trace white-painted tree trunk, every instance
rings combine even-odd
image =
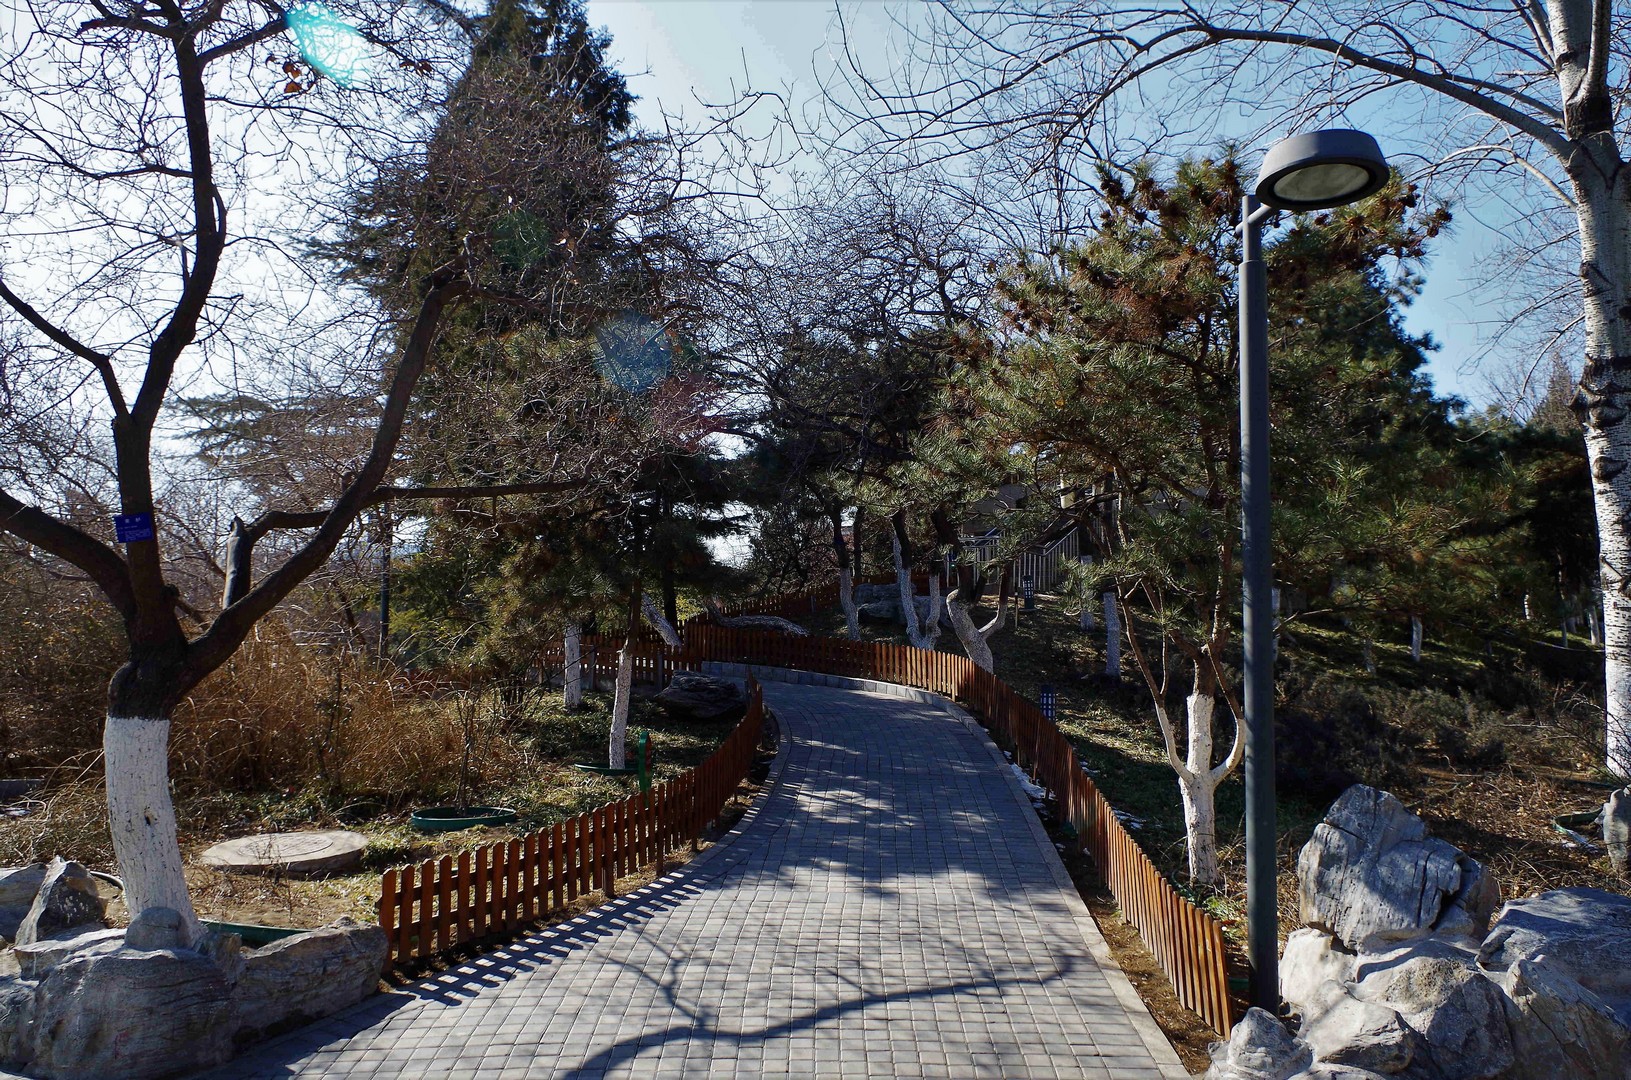
[[[1377,667],[1372,639],[1368,637],[1363,639],[1362,649],[1363,663],[1365,671],[1372,676],[1377,675]]]
[[[1526,591],[1523,597],[1523,606],[1522,604],[1523,618],[1526,621],[1532,621],[1533,616],[1532,612],[1531,595]]]
[[[931,651],[935,648],[940,632],[940,613],[941,603],[938,575],[931,573],[929,577],[929,600],[925,618],[920,621],[917,615],[915,596],[909,568],[904,563],[898,535],[892,535],[892,551],[903,615],[910,644],[915,647]]]
[[[1588,596],[1585,605],[1584,613],[1587,625],[1588,639],[1592,645],[1597,646],[1602,644],[1596,597]]]
[[[1423,625],[1420,616],[1412,614],[1411,619],[1411,638],[1410,653],[1412,662],[1418,664],[1421,660],[1423,637]]]
[[[1004,621],[1006,605],[1000,596],[995,616],[983,627],[975,625],[968,607],[962,603],[959,589],[954,588],[946,595],[945,602],[947,613],[956,634],[970,660],[983,670],[989,672],[994,672],[994,658],[989,645],[990,638],[1001,629]]]
[[[1187,699],[1188,744],[1185,768],[1178,771],[1180,791],[1185,821],[1189,879],[1196,883],[1215,884],[1219,877],[1216,832],[1215,789],[1221,777],[1213,778],[1213,734],[1212,721],[1215,702],[1210,694],[1193,693]]]
[[[583,701],[583,670],[581,640],[581,623],[576,619],[566,621],[564,628],[563,704],[569,709],[581,708]]]
[[[1118,597],[1115,591],[1107,591],[1102,594],[1105,630],[1105,675],[1117,679],[1121,678],[1121,622],[1118,606]]]
[[[111,835],[128,908],[132,914],[162,906],[180,912],[188,942],[199,940],[201,932],[184,875],[178,842],[175,816],[169,790],[168,755],[169,719],[109,716],[104,731],[104,757]]]
[[[850,568],[846,566],[839,569],[838,598],[845,617],[847,637],[851,640],[860,640],[860,630],[857,605],[854,597],[853,578]]]
[[[656,630],[663,641],[669,648],[683,648],[683,641],[677,630],[668,620],[649,594],[642,594],[641,603],[642,614],[648,623]]]
[[[634,656],[634,641],[632,637],[627,640],[620,652],[615,685],[611,727],[608,748],[608,765],[613,768],[624,768],[626,763],[626,734],[632,696],[632,683]]]

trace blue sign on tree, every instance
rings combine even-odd
[[[117,543],[128,543],[153,540],[155,536],[153,515],[150,511],[130,514],[115,515],[114,520]]]

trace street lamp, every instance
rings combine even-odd
[[[1273,209],[1297,212],[1330,209],[1371,195],[1385,184],[1390,172],[1376,140],[1362,131],[1337,129],[1292,136],[1273,145],[1265,155],[1256,191],[1243,197],[1239,299],[1242,516],[1244,696],[1247,731],[1245,765],[1248,954],[1251,970],[1250,1003],[1277,1015],[1280,1001],[1278,984],[1276,813],[1273,714],[1273,635],[1269,471],[1269,381],[1265,271],[1261,256],[1262,222]]]

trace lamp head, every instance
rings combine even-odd
[[[1378,191],[1388,180],[1389,168],[1375,139],[1367,133],[1349,129],[1328,129],[1288,137],[1274,144],[1265,155],[1255,193],[1260,202],[1280,210],[1299,212],[1327,209],[1357,201]]]

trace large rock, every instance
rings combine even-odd
[[[13,951],[19,966],[19,973],[24,979],[42,980],[59,964],[77,954],[104,954],[114,952],[125,945],[125,931],[118,929],[94,929],[85,932],[81,927],[79,931],[69,931],[57,936],[15,946]]]
[[[1499,888],[1476,861],[1444,841],[1428,837],[1425,824],[1390,794],[1357,784],[1337,799],[1298,857],[1301,915],[1306,924],[1331,931],[1350,951],[1375,951],[1435,932],[1481,937],[1499,897]]]
[[[36,984],[16,978],[0,979],[0,1065],[10,1069],[20,1069],[29,1066],[33,1056],[33,1025],[36,997]]]
[[[884,624],[898,624],[903,622],[901,606],[897,600],[878,600],[858,605],[857,616],[861,622]]]
[[[734,719],[742,715],[746,708],[746,696],[743,690],[733,682],[693,672],[675,672],[669,686],[653,698],[672,714],[694,720]]]
[[[0,936],[11,942],[15,939],[19,926],[31,907],[48,870],[44,862],[24,866],[0,869]]]
[[[1437,1070],[1425,1074],[1449,1080],[1478,1080],[1505,1076],[1515,1063],[1514,1050],[1500,987],[1478,970],[1474,954],[1442,939],[1429,938],[1390,952],[1362,957],[1356,967],[1352,993],[1357,999],[1394,1010],[1420,1039],[1420,1052]]]
[[[1309,1046],[1291,1034],[1280,1021],[1266,1011],[1254,1007],[1236,1024],[1227,1041],[1215,1042],[1208,1048],[1212,1063],[1205,1075],[1205,1080],[1285,1080],[1305,1074],[1313,1063],[1313,1053]]]
[[[1631,1080],[1631,1029],[1619,1021],[1605,1002],[1576,981],[1541,964],[1520,958],[1509,966],[1502,979],[1508,1023],[1512,1033],[1519,1076],[1541,1080],[1558,1076],[1585,1080]]]
[[[186,950],[143,951],[123,950],[108,955],[71,958],[54,969],[39,987],[36,1003],[33,1071],[45,1077],[67,1080],[114,1078],[141,1080],[206,1068],[224,1062],[230,1054],[233,1013],[227,987],[216,965],[200,954]]]
[[[1308,1044],[1317,1061],[1391,1075],[1406,1074],[1421,1049],[1422,1039],[1404,1020],[1400,1013],[1384,1005],[1359,999],[1345,991],[1325,1003],[1321,1013],[1302,1027],[1299,1037]]]
[[[124,934],[125,946],[139,950],[150,950],[184,948],[190,945],[182,915],[173,909],[165,907],[152,907],[137,913],[131,920]]]
[[[1631,874],[1631,785],[1613,792],[1604,806],[1603,817],[1603,837],[1614,870],[1621,875]]]
[[[278,1028],[327,1016],[374,993],[387,957],[388,941],[385,931],[377,926],[362,926],[344,918],[330,927],[281,939],[250,954],[232,992],[237,1015],[235,1035],[241,1043]]]
[[[1530,960],[1581,984],[1606,1002],[1626,1025],[1631,1027],[1631,898],[1588,887],[1553,891],[1506,903],[1479,952],[1479,964],[1493,972],[1505,972],[1520,960]]]
[[[19,926],[14,941],[20,945],[55,936],[77,928],[104,924],[105,903],[101,898],[95,882],[86,869],[76,862],[65,861],[59,858],[52,858],[31,907]]]
[[[1289,935],[1279,967],[1282,999],[1306,1019],[1322,1011],[1330,1001],[1343,993],[1342,988],[1352,977],[1356,957],[1340,948],[1332,935],[1324,931],[1305,927],[1294,931]]]

